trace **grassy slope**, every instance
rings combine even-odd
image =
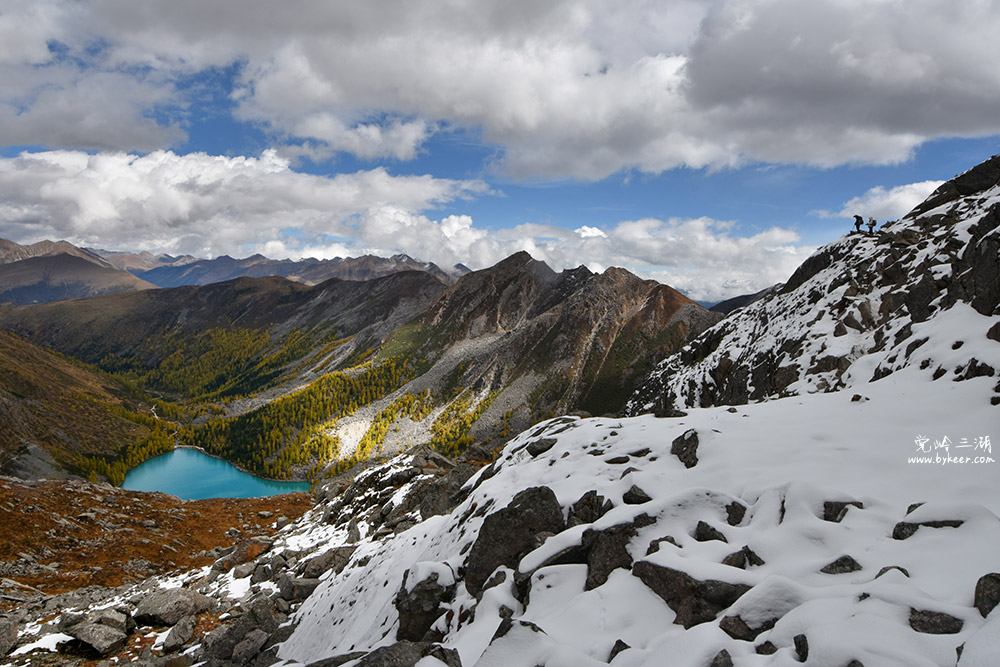
[[[80,457],[116,457],[127,447],[143,441],[149,437],[151,429],[136,412],[139,406],[122,385],[112,379],[77,362],[39,347],[6,332],[0,332],[0,417],[5,425],[0,430],[0,469],[29,442],[40,446],[66,467],[80,466]]]

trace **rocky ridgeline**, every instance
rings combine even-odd
[[[747,470],[757,484],[733,483],[747,466],[737,458],[743,444],[705,426],[704,421],[748,419],[719,410],[688,423],[644,417],[620,421],[557,418],[513,439],[495,462],[477,472],[420,447],[364,473],[351,484],[332,483],[318,492],[314,508],[270,538],[252,537],[218,553],[213,565],[116,589],[88,589],[26,605],[0,624],[0,646],[11,665],[72,664],[108,658],[174,667],[205,665],[411,666],[660,665],[666,655],[679,657],[675,664],[703,667],[739,664],[750,657],[837,665],[954,664],[960,650],[978,651],[997,634],[1000,577],[986,545],[1000,543],[1000,518],[982,506],[932,500],[909,504],[891,487],[879,496],[857,497],[837,490],[844,472],[828,472],[829,484],[774,482],[781,477]],[[733,476],[720,475],[720,462],[729,458],[739,470]],[[962,564],[945,576],[941,563]],[[60,656],[42,651],[60,644]]]
[[[1000,341],[1000,168],[1000,155],[942,185],[923,203],[899,221],[888,223],[874,236],[852,233],[826,246],[809,258],[782,288],[736,312],[661,364],[625,409],[629,415],[654,410],[664,414],[687,407],[740,404],[807,392],[834,391],[887,376],[904,367],[917,366],[935,379],[960,381],[976,377],[998,377],[1000,356],[994,344],[983,360],[980,346],[966,344],[973,341]],[[993,404],[1000,405],[1000,382],[994,387]]]

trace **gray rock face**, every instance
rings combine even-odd
[[[289,602],[303,600],[311,594],[318,586],[320,582],[319,579],[311,578],[296,578],[286,574],[281,577],[278,583],[279,590],[282,598]]]
[[[127,634],[123,631],[99,623],[87,621],[73,626],[67,630],[68,634],[94,649],[98,654],[105,655],[116,652],[124,646],[128,638]]]
[[[284,620],[284,616],[279,616],[275,610],[274,603],[267,599],[261,599],[252,604],[250,610],[240,615],[230,624],[215,629],[205,637],[205,653],[208,658],[227,661],[234,660],[234,653],[251,634],[257,631],[264,633],[264,640],[251,652],[249,643],[241,647],[241,658],[250,659],[267,643],[267,639],[278,630],[280,621]],[[260,638],[259,633],[253,636]]]
[[[269,638],[269,634],[259,629],[254,629],[249,632],[236,646],[233,650],[231,659],[233,663],[240,665],[248,663],[260,650]]]
[[[353,546],[344,546],[330,549],[315,557],[305,562],[302,571],[302,576],[309,579],[317,578],[325,572],[331,570],[335,573],[341,572],[349,561],[356,548]]]
[[[687,629],[698,624],[714,620],[720,611],[728,607],[751,588],[747,585],[730,583],[713,580],[699,581],[683,572],[654,564],[648,561],[640,561],[633,566],[632,571],[644,584],[665,601],[676,614],[675,623],[682,625]]]
[[[10,618],[0,618],[0,658],[10,652],[17,642],[18,632],[18,626],[17,622]]]
[[[990,573],[981,577],[976,584],[974,598],[974,604],[984,618],[988,616],[993,609],[1000,603],[1000,573]]]
[[[432,574],[429,578],[417,583],[407,593],[407,579],[411,573],[409,571],[405,574],[401,587],[396,596],[394,603],[399,615],[399,626],[396,637],[398,640],[419,641],[424,640],[434,623],[444,612],[441,604],[453,598],[456,588],[456,584],[445,586],[439,583],[437,573]]]
[[[135,617],[136,621],[141,624],[173,626],[183,617],[197,614],[209,610],[213,604],[211,599],[193,590],[180,588],[154,591],[142,599],[137,606]]]
[[[544,532],[556,534],[565,528],[561,507],[552,490],[547,487],[533,487],[518,493],[507,507],[487,516],[484,521],[478,537],[471,550],[466,565],[465,582],[467,587],[474,595],[479,593],[487,579],[498,566],[503,565],[515,569],[520,558],[537,546],[537,536]]]
[[[173,626],[165,638],[163,647],[165,652],[172,652],[180,648],[192,638],[195,625],[195,616],[186,616]]]

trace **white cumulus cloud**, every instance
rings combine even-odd
[[[189,0],[41,0],[27,4],[5,0],[0,17],[0,127],[11,144],[138,150],[171,147],[184,140],[185,111],[196,92],[180,82],[214,68],[237,66],[239,74],[227,113],[267,131],[275,144],[288,143],[286,154],[325,159],[343,151],[365,159],[407,160],[419,155],[439,128],[463,128],[500,151],[494,164],[514,177],[601,179],[625,169],[656,173],[678,167],[719,168],[757,161],[831,166],[860,163],[888,164],[906,160],[917,146],[935,137],[984,136],[1000,133],[1000,39],[1000,14],[991,1],[887,0],[559,0],[544,3],[468,0],[445,3],[391,0],[374,5],[306,0],[281,10],[269,0],[206,3]]]
[[[122,153],[89,154],[77,151],[26,152],[15,158],[0,158],[0,235],[21,241],[55,237],[84,245],[202,255],[245,254],[247,249],[278,248],[266,244],[278,241],[287,248],[316,245],[315,239],[343,236],[356,238],[356,230],[373,211],[393,206],[403,211],[419,211],[488,192],[482,182],[439,179],[429,176],[393,176],[382,168],[328,177],[293,172],[288,161],[269,149],[259,157],[224,157],[201,154],[177,155],[169,151],[155,151],[144,156]]]
[[[943,181],[932,180],[890,187],[878,186],[871,188],[862,195],[849,199],[837,213],[823,210],[814,211],[813,214],[826,218],[851,218],[855,215],[860,215],[864,218],[873,217],[879,220],[895,220],[902,217],[926,199]]]

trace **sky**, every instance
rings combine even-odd
[[[559,270],[585,264],[596,272],[617,265],[668,284],[701,301],[716,301],[781,282],[819,246],[849,231],[854,213],[884,221],[903,216],[940,184],[1000,151],[1000,3],[990,0],[594,0],[387,0],[369,3],[328,0],[0,0],[0,236],[22,243],[61,238],[86,247],[213,256],[327,257],[402,253],[447,267],[460,263],[479,270],[523,249]]]

